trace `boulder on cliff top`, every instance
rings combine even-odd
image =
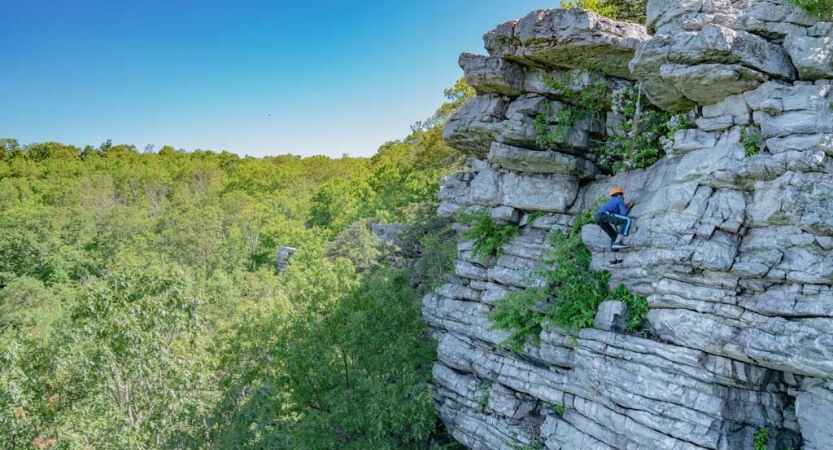
[[[628,65],[639,43],[651,39],[643,25],[616,21],[586,10],[575,8],[571,9],[551,9],[534,11],[519,21],[505,22],[484,36],[485,46],[490,55],[501,57],[527,65],[536,66],[573,68],[597,67],[612,76],[631,79]]]
[[[717,24],[709,24],[696,31],[687,30],[674,22],[659,29],[654,37],[640,46],[630,64],[633,75],[642,82],[647,95],[654,104],[669,111],[686,111],[694,106],[715,103],[731,95],[738,94],[755,88],[770,79],[794,80],[795,70],[784,48],[748,32],[734,30]]]
[[[790,0],[649,0],[647,7],[647,24],[648,32],[654,34],[663,27],[672,23],[688,30],[697,30],[708,24],[718,24],[736,30],[745,31],[779,43],[791,31],[811,26],[816,21],[802,8],[797,6]]]

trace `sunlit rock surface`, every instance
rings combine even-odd
[[[462,54],[460,64],[479,95],[451,119],[443,135],[449,144],[472,157],[470,170],[442,180],[439,213],[448,218],[461,209],[485,207],[496,220],[523,224],[523,233],[504,246],[502,256],[484,261],[472,256],[472,242],[459,242],[455,277],[424,299],[423,313],[440,345],[434,372],[434,396],[439,415],[456,439],[471,449],[512,449],[538,442],[551,450],[743,450],[752,448],[754,433],[767,429],[771,449],[833,449],[833,148],[833,70],[830,58],[831,23],[816,23],[787,0],[653,0],[648,2],[648,28],[620,23],[583,11],[542,10],[498,26],[484,37],[489,56]],[[522,353],[510,353],[501,344],[510,334],[492,328],[487,313],[508,293],[544,284],[539,275],[552,229],[565,230],[613,186],[625,187],[627,199],[636,201],[630,251],[621,253],[622,264],[609,265],[608,239],[595,224],[583,227],[582,239],[594,252],[593,268],[609,270],[614,281],[649,299],[651,339],[621,333],[621,305],[607,304],[597,319],[598,329],[582,329],[576,337],[558,330],[542,332],[538,346],[528,343]],[[579,88],[604,81],[613,91],[640,83],[655,106],[691,114],[691,126],[674,134],[673,153],[647,169],[609,177],[593,153],[616,121],[615,115],[576,122],[552,149],[539,146],[534,121],[550,101],[556,110],[566,102],[545,81],[572,68],[589,68],[603,69],[571,80]],[[750,132],[759,150],[750,152]]]

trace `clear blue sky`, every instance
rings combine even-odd
[[[49,141],[96,146],[105,140],[136,145],[140,150],[148,143],[192,150],[198,148],[259,156],[281,154],[370,156],[386,141],[406,137],[411,124],[428,117],[443,101],[442,91],[463,74],[457,65],[457,56],[464,51],[484,53],[481,35],[503,21],[520,17],[534,9],[557,6],[558,0],[236,0],[151,0],[129,1],[101,0],[0,0],[0,137],[14,137],[22,143]]]

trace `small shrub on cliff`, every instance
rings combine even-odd
[[[741,144],[744,146],[745,156],[750,157],[759,153],[763,144],[763,139],[760,133],[754,128],[741,128]]]
[[[483,413],[487,409],[490,400],[492,384],[491,381],[480,385],[476,388],[477,396],[475,400],[479,407],[480,412]]]
[[[767,450],[769,441],[769,434],[768,430],[764,429],[760,429],[754,433],[753,438],[753,450]]]
[[[462,237],[473,241],[473,255],[481,261],[493,256],[498,258],[502,253],[502,246],[521,233],[521,228],[514,224],[508,223],[502,224],[495,221],[490,216],[488,211],[478,210],[479,211],[462,213],[458,218],[460,223],[471,225],[471,228],[463,233]]]
[[[825,21],[829,21],[833,20],[833,0],[791,0],[793,4],[797,5],[805,9],[810,15],[819,20]]]

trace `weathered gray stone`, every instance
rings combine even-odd
[[[449,143],[478,156],[468,173],[448,177],[441,182],[441,213],[462,209],[486,209],[498,220],[517,222],[523,232],[503,246],[500,258],[474,258],[472,242],[459,241],[455,277],[424,300],[423,312],[440,344],[434,396],[440,416],[454,435],[470,448],[506,449],[539,440],[550,450],[593,448],[623,450],[734,450],[751,448],[755,431],[767,428],[773,448],[798,448],[802,434],[805,448],[828,448],[833,372],[833,161],[833,80],[794,81],[795,71],[782,43],[789,35],[828,39],[831,26],[816,24],[789,0],[649,0],[648,17],[656,35],[640,47],[633,70],[658,106],[681,110],[699,104],[688,115],[691,126],[674,134],[672,155],[647,168],[607,177],[597,170],[591,149],[620,125],[624,116],[607,110],[598,120],[579,123],[551,151],[538,148],[533,121],[550,106],[554,114],[568,102],[543,82],[545,72],[556,74],[579,63],[562,59],[592,40],[612,38],[607,23],[569,43],[564,32],[575,21],[557,22],[557,17],[590,17],[587,13],[542,11],[500,26],[485,37],[492,58],[464,54],[460,61],[480,94],[479,103],[452,119]],[[598,209],[612,187],[625,188],[627,201],[635,201],[629,251],[619,252],[622,263],[610,266],[609,239],[594,223],[581,228],[582,240],[592,252],[591,270],[610,271],[612,287],[621,282],[633,293],[646,297],[650,311],[644,325],[655,341],[623,334],[620,303],[605,303],[596,313],[598,329],[583,329],[576,335],[543,324],[537,340],[532,335],[517,355],[501,347],[510,332],[492,328],[488,314],[511,293],[543,286],[552,230],[568,231],[582,213]],[[558,307],[558,289],[531,307],[530,314]],[[575,83],[599,83],[598,73],[584,72]],[[747,155],[750,138],[759,140],[759,152]],[[629,85],[620,79],[607,78],[608,87]],[[588,52],[591,60],[616,46]],[[801,77],[807,78],[807,68],[798,62]],[[533,211],[551,211],[533,220]]]
[[[793,4],[788,0],[747,0],[743,1],[721,0],[649,0],[647,7],[649,32],[655,33],[657,29],[672,23],[681,25],[688,29],[698,29],[707,24],[714,23],[723,25],[733,29],[746,31],[777,42],[781,40],[792,31],[810,26],[815,22],[803,9]]]
[[[529,174],[512,172],[502,173],[492,169],[482,171],[475,176],[470,185],[471,193],[471,201],[480,205],[489,206],[507,205],[517,209],[531,211],[565,212],[573,202],[578,192],[578,180],[571,175],[557,174]]]
[[[491,218],[497,221],[501,222],[518,223],[521,216],[520,211],[514,208],[506,206],[499,206],[501,207],[492,208],[489,212]]]
[[[714,147],[717,142],[717,137],[716,133],[709,132],[705,132],[699,129],[695,128],[676,131],[674,138],[675,141],[673,147],[674,152],[678,155],[682,155],[691,151]]]
[[[499,190],[501,181],[501,176],[499,172],[490,168],[491,169],[482,170],[474,176],[470,184],[470,193],[471,201],[477,204],[485,206],[496,206],[500,204],[502,199],[502,192]]]
[[[754,226],[774,225],[798,225],[803,229],[819,235],[829,236],[833,234],[833,199],[829,194],[833,185],[833,177],[822,173],[789,172],[774,180],[757,184],[753,202],[748,209],[749,216]]]
[[[642,82],[646,93],[653,103],[664,109],[675,111],[685,111],[697,104],[713,103],[733,94],[737,94],[755,88],[769,77],[791,80],[795,77],[795,71],[784,49],[755,35],[710,23],[695,31],[684,30],[672,23],[658,30],[651,40],[641,44],[630,64],[633,75]],[[697,67],[706,64],[702,69]]]
[[[520,65],[501,58],[487,57],[464,52],[459,58],[459,65],[464,70],[466,82],[480,94],[499,94],[511,96],[520,96],[523,92],[525,76],[525,69]]]
[[[593,179],[599,172],[594,163],[582,158],[554,151],[540,151],[523,149],[495,142],[492,146],[487,158],[491,162],[514,171],[533,173],[556,173],[573,175],[581,179]]]
[[[833,427],[829,426],[833,423],[833,383],[818,383],[799,394],[796,405],[796,411],[804,439],[804,450],[823,450],[833,448]]]
[[[758,86],[768,80],[767,76],[758,71],[751,69],[739,64],[708,64],[688,65],[667,63],[660,66],[660,75],[663,81],[672,85],[686,98],[698,104],[707,105],[715,103],[724,99],[730,95],[742,93]]]
[[[499,56],[510,53],[514,53],[514,49],[519,45],[519,41],[515,34],[515,28],[519,20],[510,20],[500,24],[495,28],[487,32],[483,37],[485,49],[493,56]]]
[[[557,174],[547,175],[527,175],[509,172],[501,178],[501,187],[500,191],[504,193],[503,203],[519,209],[533,211],[566,212],[573,202],[578,192],[578,180],[573,176]]]
[[[823,152],[829,156],[833,155],[833,134],[810,134],[808,135],[790,135],[768,139],[766,143],[767,149],[772,153],[781,153],[791,151],[818,150]]]
[[[584,70],[548,69],[523,65],[500,57],[485,56],[468,53],[462,53],[459,58],[459,65],[463,69],[467,83],[476,90],[477,94],[498,94],[516,97],[529,93],[540,94],[558,98],[563,97],[563,92],[554,89],[551,80],[557,79],[573,91],[580,91],[590,86],[601,83],[606,84],[611,92],[631,86],[632,82],[623,79],[606,77],[600,72]]]
[[[564,104],[557,101],[550,101],[543,97],[533,94],[526,94],[514,100],[497,94],[489,94],[476,97],[450,118],[444,130],[443,137],[449,145],[462,152],[485,160],[493,141],[515,146],[533,149],[539,148],[537,140],[538,134],[535,129],[534,122],[539,115],[548,111],[553,119]],[[604,123],[592,117],[571,123],[567,132],[556,134],[557,145],[567,148],[587,149],[599,146],[599,140],[604,132]],[[557,124],[557,118],[552,124],[550,131],[555,131]]]
[[[606,301],[600,305],[595,318],[594,327],[606,331],[624,332],[626,328],[626,323],[629,317],[627,305],[620,301]]]
[[[833,78],[833,23],[829,22],[819,23],[808,29],[796,28],[788,34],[784,42],[784,46],[797,70],[802,80],[813,80],[827,78]]]
[[[732,320],[686,310],[654,309],[649,312],[648,319],[657,331],[665,338],[678,345],[701,348],[708,352],[743,361],[762,364],[781,370],[829,378],[833,375],[833,335],[829,334],[833,326],[829,320],[818,319],[788,320],[759,316],[752,313],[746,313],[743,320]]]
[[[754,114],[754,119],[756,123],[760,124],[761,129],[761,133],[765,138],[776,137],[781,137],[793,134],[833,133],[833,116],[826,112],[803,110],[805,111],[793,111],[774,116],[762,111],[756,111]]]
[[[509,102],[506,98],[495,94],[487,96],[478,96],[465,104],[461,110],[452,117],[444,128],[443,137],[448,144],[460,151],[483,158],[487,153],[497,134],[490,125],[503,120]]]
[[[624,22],[617,22],[592,12],[576,8],[568,10],[563,9],[535,10],[516,23],[505,23],[485,35],[484,40],[489,54],[532,65],[545,65],[550,67],[583,68],[590,66],[596,67],[613,76],[631,79],[628,64],[638,43],[649,38],[643,26]]]

